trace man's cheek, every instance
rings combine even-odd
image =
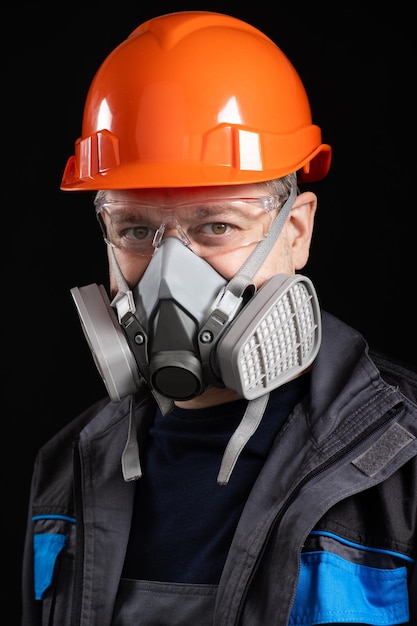
[[[116,260],[124,279],[132,290],[137,285],[150,261],[150,258],[141,257],[138,255],[134,255],[122,253],[116,255]],[[110,269],[110,284],[112,289],[119,290],[116,277],[116,269],[114,266],[114,262],[110,257],[109,261]]]
[[[227,280],[233,278],[248,258],[252,249],[252,245],[250,250],[248,248],[243,248],[218,255],[205,259],[215,270]]]

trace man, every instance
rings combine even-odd
[[[330,165],[330,147],[322,142],[320,129],[313,124],[306,92],[292,64],[272,41],[250,25],[227,15],[189,11],[160,16],[141,25],[107,57],[94,78],[85,105],[82,134],[63,174],[62,190],[95,192],[95,210],[109,253],[111,301],[102,287],[94,284],[71,290],[81,323],[109,395],[77,418],[39,451],[33,479],[24,563],[23,625],[177,625],[410,624],[416,621],[417,376],[370,353],[361,334],[320,309],[312,282],[300,272],[307,263],[317,199],[305,185],[325,177]]]

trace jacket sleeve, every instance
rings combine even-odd
[[[29,500],[28,514],[24,546],[22,568],[22,626],[34,626],[41,625],[41,608],[40,603],[35,602],[34,597],[34,566],[33,543],[32,510],[32,497],[34,486],[34,482],[36,482],[36,470],[37,462],[35,462],[34,473],[33,471],[31,488]]]
[[[45,593],[53,583],[59,557],[68,540],[75,532],[73,457],[74,442],[85,425],[110,401],[105,397],[68,424],[38,451],[33,469],[28,509],[27,523],[22,562],[22,619],[21,626],[39,626],[49,622],[45,615],[47,605],[42,601]],[[72,581],[68,569],[66,567],[66,595],[71,597]]]

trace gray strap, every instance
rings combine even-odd
[[[229,282],[226,289],[231,291],[236,295],[241,296],[243,291],[252,280],[258,270],[270,252],[276,241],[286,221],[297,195],[297,184],[295,183],[292,187],[288,198],[280,210],[273,222],[270,231],[266,237],[258,243],[254,250],[233,278]]]
[[[110,251],[111,259],[114,273],[116,281],[119,291],[125,293],[129,291],[129,287],[124,277],[115,255],[114,247],[108,242],[108,247]]]
[[[135,313],[136,309],[132,292],[124,277],[117,260],[113,246],[108,242],[114,275],[118,288],[118,292],[111,303],[111,306],[116,307],[118,313],[119,321],[120,323],[125,313]]]
[[[171,399],[164,396],[155,390],[153,388],[152,393],[152,394],[157,402],[163,416],[165,416],[171,412],[175,406],[173,401]]]
[[[225,287],[224,292],[217,305],[206,321],[203,329],[208,331],[212,337],[211,344],[201,342],[199,346],[204,366],[206,366],[210,358],[211,347],[233,318],[241,308],[245,292],[249,288],[255,289],[253,278],[271,250],[275,243],[283,227],[292,207],[297,194],[297,184],[294,183],[288,198],[273,221],[271,229],[266,237],[258,243],[248,258],[238,271]]]
[[[139,454],[139,449],[137,437],[136,421],[134,411],[134,396],[131,394],[130,401],[129,420],[128,437],[123,451],[121,460],[123,477],[126,482],[136,480],[142,476]]]
[[[235,296],[240,297],[251,282],[256,273],[270,252],[283,228],[297,195],[297,184],[293,184],[290,195],[274,220],[270,231],[265,239],[258,243],[254,250],[240,269],[227,285],[226,290],[231,291]],[[217,481],[221,485],[227,484],[241,452],[250,438],[254,434],[260,423],[267,405],[269,393],[249,401],[244,415],[239,425],[230,439],[224,453]]]
[[[267,405],[269,397],[269,393],[249,401],[242,420],[230,439],[224,453],[219,473],[216,481],[221,485],[227,484],[236,463],[243,449],[252,435],[254,434],[260,423]]]

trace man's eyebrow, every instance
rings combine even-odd
[[[215,216],[219,215],[226,216],[232,214],[236,214],[236,210],[229,206],[225,204],[220,206],[212,207],[202,204],[203,205],[196,206],[193,210],[193,214],[198,218],[203,218]]]
[[[142,222],[146,224],[151,223],[150,216],[145,211],[143,215],[140,212],[134,211],[131,209],[126,210],[121,208],[110,211],[103,207],[105,211],[114,223],[133,222],[137,222],[139,217]]]
[[[196,204],[192,210],[194,215],[198,218],[204,218],[216,216],[229,217],[234,217],[238,216],[243,217],[252,218],[254,214],[253,209],[242,206],[240,207],[235,204],[232,206],[230,203],[232,199],[228,199],[216,206],[210,206],[209,201],[208,204],[201,203],[201,205]]]

